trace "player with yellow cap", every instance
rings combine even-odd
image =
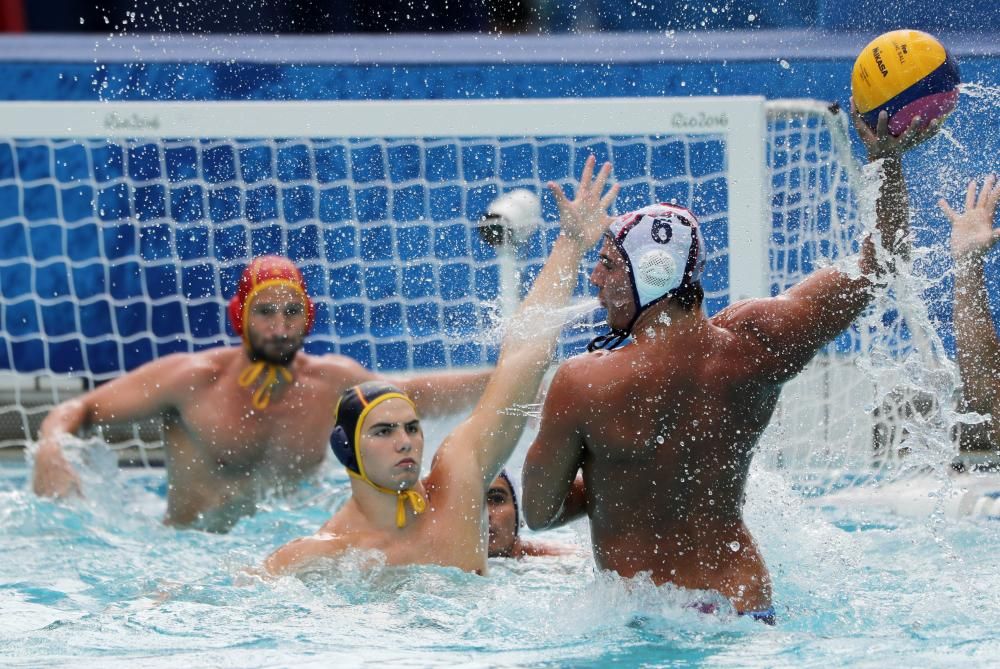
[[[473,413],[448,435],[435,454],[428,474],[421,476],[424,439],[417,407],[405,390],[378,383],[360,384],[345,391],[336,406],[337,423],[330,440],[332,449],[351,474],[351,497],[314,536],[296,540],[275,551],[265,562],[265,569],[271,576],[297,572],[323,558],[334,558],[349,548],[382,552],[388,565],[435,564],[484,574],[487,566],[488,546],[487,492],[516,445],[526,424],[526,413],[511,409],[532,402],[550,362],[560,327],[539,327],[545,315],[567,302],[577,281],[566,278],[576,276],[583,254],[593,247],[611,220],[606,211],[618,194],[617,185],[604,192],[611,165],[607,163],[595,177],[593,156],[587,160],[574,201],[570,202],[557,184],[549,184],[559,206],[562,228],[550,255],[504,339],[496,369]]]

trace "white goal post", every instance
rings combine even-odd
[[[767,190],[764,178],[766,106],[763,96],[731,97],[554,99],[534,100],[498,100],[282,102],[59,102],[0,103],[0,133],[12,137],[63,139],[159,137],[181,139],[232,137],[311,137],[334,138],[581,136],[625,135],[638,136],[670,134],[725,136],[730,170],[728,193],[730,229],[744,252],[729,259],[731,283],[739,288],[739,298],[766,295],[766,251]]]

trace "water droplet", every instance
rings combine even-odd
[[[657,435],[656,440],[657,443],[662,445],[665,441],[664,437],[661,435]]]
[[[783,59],[780,59],[779,62],[780,66],[784,69],[790,69],[790,64],[787,60]]]
[[[734,552],[735,552],[739,551],[740,547],[740,543],[737,541],[733,541],[729,543],[729,545],[730,549]]]

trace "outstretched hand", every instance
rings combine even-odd
[[[943,118],[937,118],[925,124],[922,118],[918,116],[914,118],[906,130],[898,136],[891,135],[888,125],[888,113],[884,110],[880,112],[875,130],[870,128],[857,108],[852,97],[851,102],[851,117],[855,128],[867,151],[869,162],[884,158],[897,158],[907,151],[929,139],[937,133],[942,126]]]
[[[555,198],[559,209],[561,230],[562,234],[575,241],[585,250],[594,246],[606,230],[612,220],[607,211],[618,195],[621,186],[615,184],[602,196],[611,172],[611,163],[606,161],[594,178],[595,157],[592,155],[587,158],[574,199],[570,201],[559,184],[550,181],[547,185]]]
[[[971,180],[968,185],[965,202],[965,213],[957,214],[944,199],[940,199],[938,205],[952,223],[951,248],[952,257],[956,261],[963,261],[982,257],[1000,237],[1000,229],[993,229],[993,222],[1000,196],[1000,185],[995,176],[991,175],[984,179],[982,187],[977,196],[977,180]]]

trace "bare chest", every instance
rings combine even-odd
[[[376,550],[384,555],[386,564],[396,566],[416,564],[428,564],[455,567],[466,571],[484,573],[486,568],[486,552],[485,525],[466,521],[457,524],[449,522],[448,514],[438,512],[432,506],[426,513],[410,521],[408,527],[400,529],[378,530],[351,523],[352,528],[349,532],[353,547],[365,550]],[[335,522],[329,528],[338,534]]]
[[[320,395],[309,387],[288,387],[264,410],[256,409],[251,405],[249,392],[235,384],[220,382],[189,402],[168,427],[168,438],[172,435],[176,440],[186,442],[187,450],[197,452],[207,465],[220,474],[240,474],[263,469],[278,476],[298,476],[317,467],[324,459],[333,422],[332,412],[323,410]]]

